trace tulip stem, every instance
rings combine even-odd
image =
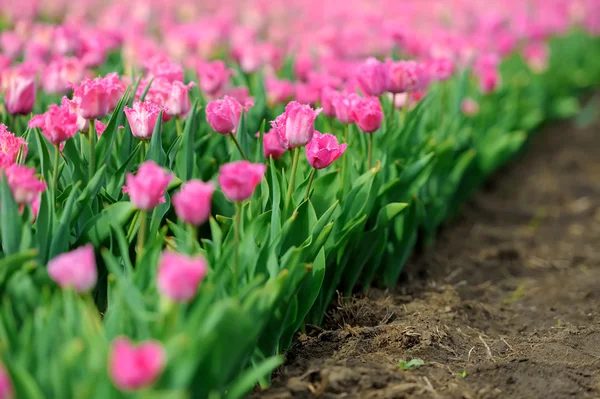
[[[343,197],[344,192],[344,188],[346,169],[347,160],[346,150],[342,155],[341,176],[341,191]],[[349,124],[345,124],[344,142],[348,144],[349,132]]]
[[[372,133],[367,136],[369,136],[368,147],[368,170],[371,169],[372,164],[372,160],[373,142],[373,137],[374,133]]]
[[[95,147],[96,139],[95,122],[94,118],[89,121],[89,180],[91,180],[95,173]]]
[[[403,123],[405,124],[406,122],[408,109],[409,107],[410,96],[410,92],[407,92],[406,94],[405,101],[402,108],[403,120],[402,124]]]
[[[394,92],[392,95],[391,105],[390,107],[390,111],[391,125],[393,122],[393,118],[395,107],[396,95]],[[388,128],[389,130],[389,127]]]
[[[292,165],[290,178],[288,188],[284,205],[284,217],[288,218],[287,217],[288,211],[290,204],[292,196],[293,191],[295,187],[294,182],[295,184],[295,177],[298,165],[299,158],[300,154],[300,148],[296,147],[294,150]]]
[[[247,160],[247,158],[242,149],[234,134],[232,133],[230,133],[230,135],[232,139],[239,151],[241,155],[244,160]]]
[[[313,168],[313,169],[311,172],[305,196],[305,200],[308,200],[310,195],[311,188],[316,174],[316,170],[318,169]]]
[[[235,204],[236,209],[236,213],[234,219],[235,226],[234,228],[235,248],[234,261],[233,274],[234,294],[237,294],[239,283],[239,258],[240,236],[240,231],[242,208],[243,210],[242,203],[238,201]]]
[[[176,126],[178,138],[180,135],[181,137],[183,133],[182,131],[182,127],[181,120],[179,116],[178,115],[175,119]]]
[[[55,152],[54,165],[52,183],[52,188],[54,191],[55,196],[57,192],[57,187],[58,171],[59,167],[60,151],[59,144],[55,144]]]
[[[188,224],[189,244],[189,254],[192,255],[194,254],[195,244],[197,241],[197,235],[198,231],[196,226],[192,224]]]
[[[145,245],[146,228],[147,220],[147,215],[146,211],[141,210],[139,211],[140,219],[140,224],[138,232],[137,248],[136,253],[140,258]]]

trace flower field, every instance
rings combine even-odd
[[[536,129],[549,120],[571,117],[579,112],[579,96],[600,83],[600,0],[543,0],[521,1],[435,0],[265,1],[60,1],[10,0],[0,5],[0,83],[2,94],[0,137],[0,398],[239,398],[269,385],[270,375],[281,363],[296,334],[308,325],[320,325],[332,299],[374,286],[394,287],[410,254],[418,245],[433,246],[438,228],[459,209],[493,172],[520,153]]]

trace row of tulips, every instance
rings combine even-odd
[[[224,61],[201,62],[194,77],[175,61],[150,57],[138,78],[110,72],[103,77],[81,77],[55,91],[37,95],[32,64],[47,62],[34,48],[5,45],[9,31],[2,33],[1,47],[15,49],[10,58],[26,57],[19,67],[9,67],[0,135],[0,242],[2,250],[0,261],[0,358],[0,398],[87,397],[241,397],[259,384],[264,387],[296,334],[306,323],[319,324],[338,289],[344,294],[376,284],[393,286],[420,236],[430,245],[437,229],[492,172],[515,156],[526,142],[529,134],[546,119],[571,116],[578,111],[577,95],[600,79],[600,44],[589,32],[575,30],[549,43],[536,37],[522,54],[482,55],[470,67],[446,60],[400,61],[396,55],[385,62],[370,57],[360,63],[341,89],[334,76],[309,77],[301,53],[276,78],[255,67],[245,47],[233,46],[238,60],[230,70]],[[87,68],[126,70],[127,58],[104,59],[120,42],[106,34],[104,46],[90,47],[86,39],[47,51],[70,53]],[[229,86],[233,77],[248,86]]]

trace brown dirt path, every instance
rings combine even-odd
[[[461,216],[441,233],[434,247],[410,262],[402,281],[394,291],[374,289],[363,295],[341,300],[329,310],[324,328],[309,328],[306,335],[301,335],[287,355],[287,363],[275,374],[272,388],[254,396],[271,398],[600,398],[600,124],[577,129],[572,122],[556,125],[534,138],[528,154],[496,176],[491,184],[467,206]],[[399,366],[400,360],[423,359],[423,366],[404,370]]]

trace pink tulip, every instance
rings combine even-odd
[[[88,292],[96,285],[97,279],[97,270],[94,252],[94,248],[91,243],[68,252],[61,254],[52,259],[48,264],[47,269],[49,276],[62,288],[72,287],[77,292],[81,293]]]
[[[37,219],[39,213],[39,209],[41,204],[41,197],[39,194],[33,201],[31,205],[31,212],[33,216],[32,221],[34,224]]]
[[[536,73],[542,73],[547,70],[548,67],[550,54],[549,53],[549,48],[547,44],[543,42],[534,42],[527,45],[523,50],[523,56],[527,64],[532,71]]]
[[[294,92],[295,98],[299,103],[306,104],[314,105],[320,100],[321,94],[321,89],[317,86],[310,83],[296,82],[294,86]]]
[[[216,95],[228,82],[230,77],[233,73],[232,70],[228,69],[223,61],[217,60],[218,61],[206,62],[200,62],[197,66],[196,70],[198,75],[200,87],[203,92],[208,95]]]
[[[153,77],[156,79],[164,79],[170,82],[183,81],[184,77],[184,72],[182,66],[163,57],[159,56],[153,58],[145,64],[149,77]]]
[[[191,257],[173,252],[166,251],[163,252],[159,263],[157,275],[157,284],[160,294],[176,302],[189,302],[195,296],[201,282],[207,274],[208,269],[206,260],[201,256]]]
[[[331,118],[335,116],[335,108],[333,104],[334,100],[338,94],[336,90],[330,87],[325,87],[321,92],[321,96],[320,100],[321,106],[325,115]]]
[[[76,84],[80,83],[84,76],[84,66],[78,59],[74,57],[58,59],[51,62],[43,71],[43,76],[41,80],[42,87],[45,92],[49,94],[67,93],[71,84]]]
[[[250,95],[248,87],[243,86],[241,87],[233,87],[225,89],[222,94],[229,96],[237,100],[243,107],[246,112],[252,107],[253,107],[255,103],[254,98]]]
[[[219,173],[218,181],[225,196],[231,201],[243,201],[251,197],[256,187],[262,180],[266,171],[266,166],[263,164],[254,164],[248,161],[237,161],[222,166]]]
[[[374,58],[368,58],[364,63],[359,66],[356,76],[361,89],[364,94],[370,96],[379,96],[387,90],[389,83],[389,72],[387,66]]]
[[[166,113],[171,116],[184,117],[189,113],[191,106],[189,96],[189,90],[196,84],[192,82],[186,85],[179,81],[174,81],[171,86],[168,98],[164,104],[166,108]]]
[[[402,61],[394,62],[388,61],[388,65],[390,77],[388,91],[396,94],[414,91],[424,86],[424,78],[422,68],[416,61]]]
[[[178,217],[186,223],[198,226],[206,222],[210,216],[211,210],[211,203],[212,197],[215,187],[213,183],[206,183],[199,180],[190,180],[183,185],[181,190],[172,197],[172,202]]]
[[[77,115],[71,112],[70,108],[68,103],[63,103],[60,107],[55,104],[50,105],[49,109],[46,113],[34,116],[28,124],[28,127],[36,127],[41,128],[43,135],[54,145],[64,142],[75,135],[78,130]]]
[[[367,98],[363,98],[355,104],[351,112],[352,118],[362,131],[366,133],[372,133],[380,128],[383,118],[383,114],[379,100],[375,97],[369,97]]]
[[[133,136],[142,139],[150,139],[152,135],[158,119],[161,109],[164,113],[164,108],[148,101],[140,102],[138,101],[133,104],[133,109],[126,106],[124,108],[125,114],[130,126]]]
[[[310,143],[306,147],[306,154],[308,161],[313,168],[318,169],[326,168],[328,166],[342,155],[347,148],[347,144],[340,145],[336,137],[331,134],[322,134],[316,130]]]
[[[167,188],[173,177],[173,175],[169,173],[152,161],[146,161],[140,166],[136,175],[128,173],[126,177],[126,186],[123,187],[123,192],[129,194],[130,199],[138,209],[148,211],[153,209],[160,204],[165,202],[165,193]]]
[[[0,169],[6,168],[17,162],[19,151],[22,151],[22,159],[25,160],[28,150],[28,145],[25,139],[16,136],[10,132],[9,132],[5,124],[0,124]]]
[[[429,61],[426,66],[428,73],[432,79],[439,81],[444,81],[450,78],[454,71],[454,63],[450,59],[446,58],[441,58]]]
[[[14,199],[17,204],[31,204],[39,193],[43,192],[46,188],[46,184],[38,179],[35,175],[36,171],[35,168],[31,168],[14,164],[4,170],[7,180],[9,186]]]
[[[294,86],[292,82],[288,80],[269,77],[265,79],[265,86],[267,97],[268,105],[273,106],[284,103],[290,99],[294,93]]]
[[[162,345],[158,341],[148,340],[136,346],[126,337],[119,337],[114,340],[111,347],[109,358],[109,374],[116,387],[124,391],[133,391],[150,386],[161,374],[166,362],[166,353]]]
[[[474,116],[478,114],[479,110],[479,106],[477,102],[470,98],[466,98],[462,101],[461,106],[462,113],[468,116]]]
[[[285,153],[286,149],[281,146],[280,141],[278,135],[275,131],[271,130],[263,135],[263,153],[266,159],[268,159],[271,157],[274,159],[279,159]]]
[[[4,97],[5,106],[8,113],[14,115],[26,115],[32,111],[35,101],[36,93],[35,78],[26,74],[16,72],[10,79]]]
[[[242,111],[242,105],[235,99],[226,95],[222,100],[215,100],[209,103],[206,108],[206,118],[212,128],[218,133],[227,135],[228,134],[236,132]]]
[[[314,110],[309,106],[300,104],[296,101],[292,101],[287,105],[284,113],[278,117],[271,123],[280,140],[281,146],[286,149],[290,149],[303,146],[309,143],[312,138],[314,131],[314,120],[321,111],[321,108]]]
[[[485,94],[488,94],[496,90],[500,82],[500,74],[496,69],[490,68],[483,71],[479,73],[479,84],[481,92]]]
[[[0,362],[0,399],[14,399],[14,390],[12,382],[9,374],[5,367]]]
[[[341,122],[345,124],[349,124],[354,122],[352,118],[351,113],[352,109],[360,102],[361,98],[358,94],[354,93],[339,93],[332,99],[332,103],[335,113],[336,118]]]
[[[9,57],[13,59],[18,58],[24,46],[24,41],[22,37],[18,33],[10,31],[4,31],[0,36],[0,45],[4,53]]]
[[[81,83],[79,86],[74,88],[73,100],[77,105],[80,115],[86,120],[101,118],[110,112],[110,102],[113,89],[107,85],[103,78],[90,79],[86,78]]]

